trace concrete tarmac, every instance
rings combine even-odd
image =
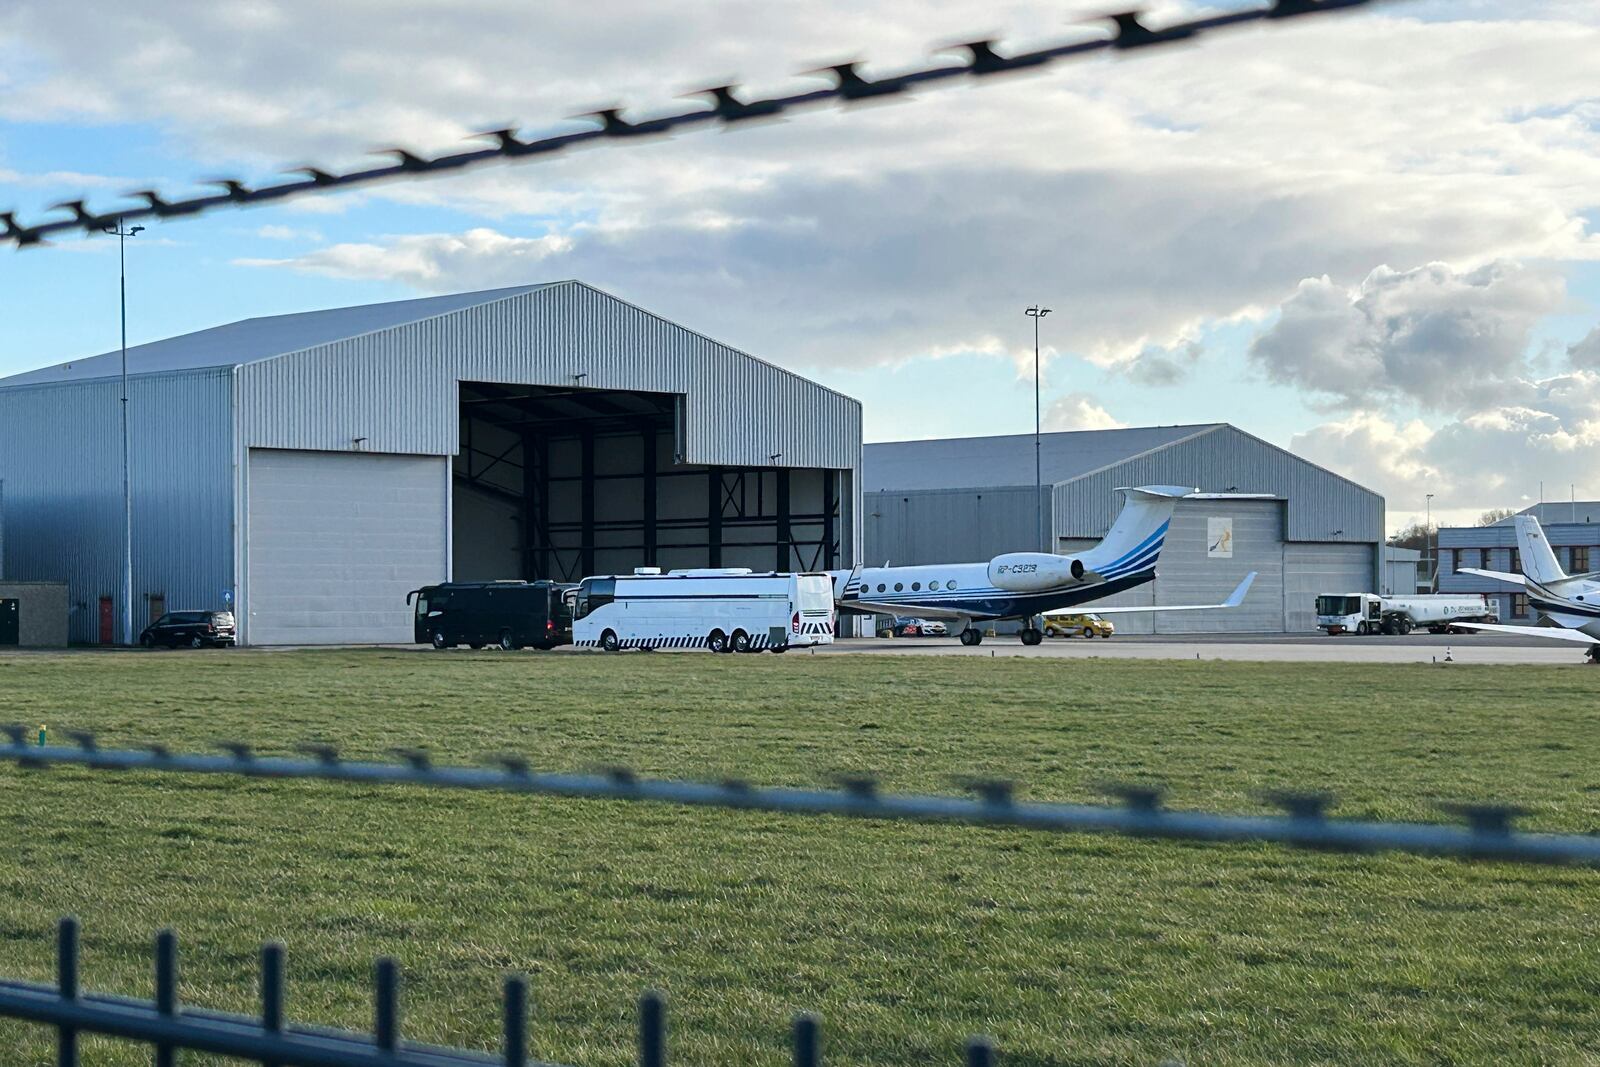
[[[1025,657],[1061,659],[1113,658],[1118,659],[1406,663],[1451,662],[1469,664],[1527,664],[1586,666],[1584,645],[1496,634],[1463,635],[1353,636],[1331,637],[1319,634],[1184,635],[1180,636],[1120,635],[1108,639],[1048,638],[1039,647],[1024,647],[1016,636],[986,637],[979,647],[962,646],[957,638],[850,638],[818,650],[818,654],[954,655],[984,657]]]

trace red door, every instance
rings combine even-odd
[[[113,598],[108,596],[101,596],[99,600],[99,644],[108,645],[115,643],[115,632]]]

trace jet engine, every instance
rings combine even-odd
[[[992,558],[987,569],[988,580],[995,588],[1012,592],[1036,592],[1084,582],[1089,573],[1080,559],[1046,553],[1024,553],[1005,554]]]

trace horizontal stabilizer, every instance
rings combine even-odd
[[[1489,578],[1515,585],[1525,585],[1527,580],[1521,575],[1474,568],[1461,568],[1455,573],[1472,575]]]
[[[1515,626],[1511,625],[1458,622],[1451,622],[1452,626],[1463,629],[1500,633],[1589,645],[1600,644],[1597,639],[1577,630],[1563,628],[1539,626]]]
[[[1108,607],[1085,605],[1079,608],[1046,613],[1046,617],[1053,615],[1067,615],[1090,614],[1099,615],[1227,609],[1235,608],[1241,605],[1258,572],[1249,572],[1230,595],[1221,603],[1198,605]]]

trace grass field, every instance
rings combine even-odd
[[[1357,857],[942,826],[905,825],[436,791],[0,767],[0,976],[49,980],[55,917],[69,912],[83,919],[86,987],[148,996],[150,933],[171,924],[182,937],[184,1000],[237,1011],[253,1007],[255,951],[264,938],[289,944],[290,1012],[297,1020],[365,1027],[371,958],[392,953],[404,965],[407,1037],[494,1048],[498,981],[508,968],[528,973],[536,1006],[535,1055],[584,1067],[629,1062],[635,997],[648,986],[667,993],[673,1059],[689,1064],[782,1064],[793,1012],[820,1011],[830,1060],[855,1063],[956,1062],[967,1033],[993,1034],[1007,1064],[1130,1063],[1565,1063],[1600,1062],[1600,874],[1390,856]],[[242,737],[273,753],[304,741],[334,742],[352,756],[386,758],[390,746],[425,746],[445,762],[516,750],[547,770],[622,764],[659,776],[737,776],[767,784],[827,784],[838,772],[876,772],[892,789],[952,791],[955,776],[1010,777],[1033,799],[1086,800],[1107,780],[1168,783],[1172,805],[1263,811],[1254,795],[1274,787],[1334,789],[1346,816],[1431,819],[1436,800],[1496,798],[1532,808],[1532,827],[1586,832],[1600,825],[1600,706],[1586,669],[827,657],[626,656],[378,652],[101,654],[0,657],[0,718],[96,731],[107,745],[160,741],[184,750]],[[42,1031],[0,1022],[5,1064],[51,1061]],[[148,1063],[148,1053],[94,1042],[94,1063]]]

